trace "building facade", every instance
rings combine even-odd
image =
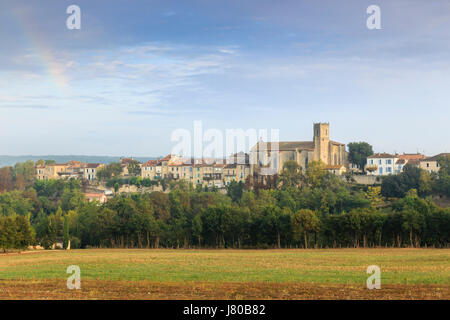
[[[419,161],[419,167],[429,172],[430,173],[434,172],[437,173],[440,169],[439,163],[439,159],[442,158],[447,157],[445,158],[450,158],[450,153],[440,153],[440,154],[430,157],[428,157],[424,158]]]
[[[394,174],[396,167],[396,163],[398,159],[398,155],[394,155],[386,153],[377,153],[372,155],[367,158],[367,163],[365,169],[368,175],[384,176],[385,175]]]
[[[277,143],[271,142],[265,142],[261,140],[252,148],[250,154],[251,170],[250,175],[260,175],[264,172],[274,174],[280,174],[286,161],[294,161],[298,163],[299,167],[303,170],[307,168],[309,163],[313,161],[321,161],[328,166],[348,166],[348,155],[345,144],[330,140],[330,128],[329,123],[315,123],[313,126],[313,141],[285,141]]]

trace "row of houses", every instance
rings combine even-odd
[[[182,180],[187,181],[196,185],[201,185],[205,187],[215,187],[220,188],[229,184],[233,181],[240,182],[244,182],[250,173],[249,155],[241,152],[227,159],[184,159],[177,155],[169,155],[161,159],[155,160],[150,160],[141,166],[141,177],[153,180],[158,180],[167,178],[175,180]]]
[[[150,160],[143,164],[131,158],[124,158],[120,159],[120,164],[122,168],[121,176],[129,177],[128,166],[133,160],[140,167],[141,177],[153,180],[169,179],[178,180],[184,180],[192,183],[195,185],[200,184],[206,187],[216,187],[220,188],[231,183],[231,181],[244,182],[250,173],[249,155],[241,152],[227,159],[184,159],[180,156],[176,155],[168,155],[162,159]],[[63,164],[51,164],[39,165],[35,167],[37,180],[66,179],[74,178],[83,179],[90,181],[96,180],[98,171],[106,165],[99,163],[85,163],[77,161],[71,161]]]
[[[106,165],[99,163],[85,163],[77,161],[71,161],[64,164],[51,164],[39,165],[35,167],[36,175],[36,179],[39,180],[64,179],[76,178],[80,178],[91,181],[96,179],[97,171]]]
[[[368,157],[365,169],[368,175],[383,176],[393,174],[398,174],[402,172],[405,165],[407,164],[415,166],[425,170],[430,173],[439,171],[439,159],[443,157],[450,157],[450,153],[441,153],[431,157],[427,157],[419,153],[413,154],[399,154],[377,153]]]

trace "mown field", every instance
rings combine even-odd
[[[30,252],[0,255],[0,299],[7,299],[450,299],[450,249],[331,249],[309,250],[174,250],[118,249],[92,249],[88,250]],[[69,290],[66,286],[66,268],[70,265],[78,265],[81,270],[81,290]],[[381,290],[366,289],[366,270],[369,265],[378,265],[381,269]]]

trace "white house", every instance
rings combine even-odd
[[[399,156],[386,153],[377,153],[367,158],[366,171],[368,175],[375,175],[380,176],[392,174],[397,173],[396,170],[397,169],[396,164]]]
[[[92,181],[92,180],[96,180],[97,170],[105,166],[103,165],[105,164],[92,163],[88,163],[83,170],[83,175],[84,179]]]

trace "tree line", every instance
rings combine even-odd
[[[233,182],[227,188],[226,193],[215,190],[206,191],[182,181],[172,183],[168,192],[117,194],[104,204],[87,202],[82,192],[81,182],[74,179],[66,181],[61,180],[35,181],[24,190],[18,189],[0,193],[0,247],[7,249],[15,247],[22,248],[31,244],[40,244],[49,249],[56,241],[63,241],[65,247],[70,239],[71,248],[102,247],[123,248],[298,248],[373,247],[377,246],[398,247],[448,247],[450,243],[450,208],[442,208],[435,205],[431,197],[416,188],[412,188],[397,198],[387,197],[383,186],[360,186],[349,184],[323,169],[323,164],[312,162],[305,172],[301,172],[295,162],[287,162],[274,187],[250,189],[242,183]]]

